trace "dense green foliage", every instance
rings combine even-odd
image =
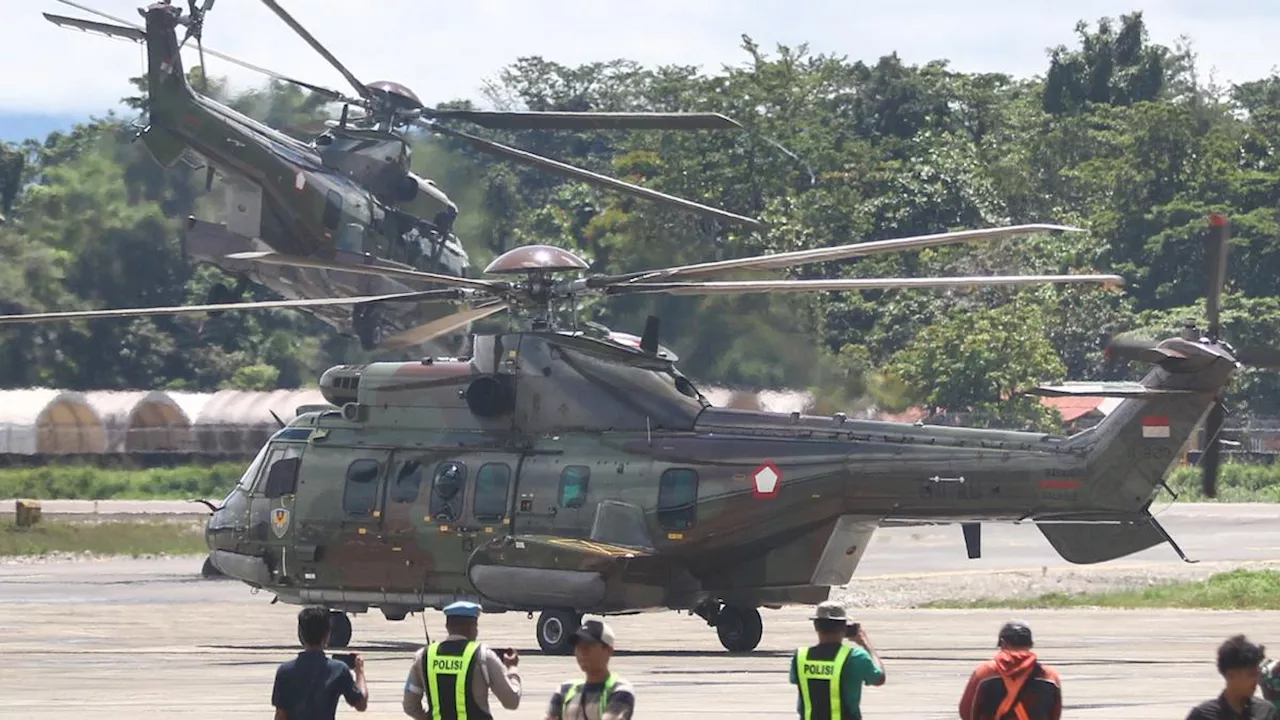
[[[1085,226],[1086,233],[936,249],[799,268],[795,277],[1117,271],[1129,280],[1123,294],[1088,287],[844,293],[807,297],[633,297],[591,305],[593,318],[620,330],[639,332],[647,313],[662,316],[664,340],[694,379],[732,385],[817,388],[826,405],[874,403],[893,410],[909,403],[973,412],[981,421],[1014,427],[1055,425],[1053,414],[1014,394],[1038,380],[1127,378],[1144,368],[1106,366],[1101,353],[1101,336],[1119,331],[1172,332],[1188,317],[1202,317],[1203,239],[1209,212],[1226,212],[1235,222],[1227,322],[1228,338],[1275,338],[1280,315],[1280,229],[1275,211],[1280,195],[1280,75],[1221,89],[1198,82],[1192,52],[1149,43],[1140,14],[1078,26],[1079,47],[1053,49],[1042,78],[954,72],[944,60],[910,67],[891,54],[872,64],[782,46],[770,54],[744,36],[745,63],[714,72],[679,66],[644,68],[622,59],[570,68],[542,58],[521,58],[484,89],[489,105],[540,110],[710,110],[742,121],[746,132],[497,133],[498,140],[768,221],[767,233],[727,227],[495,160],[445,138],[418,138],[414,169],[438,182],[461,207],[457,231],[480,267],[495,253],[528,242],[559,244],[579,252],[603,272],[1009,223],[1056,222]],[[184,267],[176,240],[180,219],[192,212],[216,218],[218,201],[203,195],[202,175],[180,165],[166,173],[150,160],[127,124],[110,117],[17,148],[25,184],[0,232],[0,297],[25,310],[159,304],[201,300],[219,272]],[[288,387],[313,381],[326,364],[361,354],[306,314],[282,311],[36,326],[0,332],[0,386],[48,384],[66,387]],[[272,124],[299,132],[317,128],[326,108],[302,90],[273,85],[226,101]],[[1226,399],[1233,410],[1280,415],[1278,378],[1245,372]],[[0,200],[13,187],[0,176]]]
[[[57,499],[214,499],[224,497],[241,477],[245,466],[239,463],[219,463],[207,466],[195,465],[144,470],[109,469],[86,465],[53,465],[31,468],[9,468],[0,470],[0,497],[10,498]]]
[[[55,521],[47,518],[31,527],[19,527],[11,520],[0,521],[0,557],[19,556],[40,556],[55,553],[91,553],[97,555],[194,555],[207,553],[202,522],[190,520],[90,521]]]
[[[1168,583],[1139,589],[1072,594],[1056,592],[1032,598],[984,599],[969,601],[940,601],[928,603],[923,607],[976,609],[989,608],[1050,609],[1078,607],[1094,607],[1127,609],[1162,608],[1229,610],[1280,610],[1280,572],[1273,570],[1247,570],[1241,569],[1212,575],[1204,581]]]

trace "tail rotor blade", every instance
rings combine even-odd
[[[1235,354],[1238,361],[1247,366],[1280,370],[1280,348],[1260,346],[1244,347],[1238,349]]]
[[[1226,277],[1226,264],[1230,231],[1230,221],[1222,215],[1215,214],[1210,217],[1210,231],[1206,244],[1206,254],[1209,279],[1206,297],[1206,308],[1209,322],[1207,336],[1213,340],[1218,340],[1220,336],[1220,321],[1221,299]]]

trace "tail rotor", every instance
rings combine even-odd
[[[197,6],[197,0],[188,0],[189,14],[187,21],[187,31],[179,45],[179,49],[190,39],[194,37],[197,44],[200,62],[202,91],[207,91],[208,85],[204,59],[204,52],[202,42],[203,24],[206,13],[212,8],[215,0],[204,0],[203,5]]]
[[[1280,370],[1280,349],[1264,346],[1234,348],[1222,338],[1221,314],[1222,296],[1225,285],[1231,222],[1223,216],[1215,214],[1208,219],[1210,231],[1206,240],[1206,260],[1208,280],[1206,295],[1206,312],[1208,325],[1203,334],[1191,323],[1183,332],[1181,338],[1161,341],[1148,341],[1131,338],[1113,338],[1107,345],[1106,354],[1109,359],[1131,360],[1159,366],[1170,373],[1196,372],[1223,358],[1240,366]],[[1205,445],[1200,461],[1203,494],[1210,499],[1216,497],[1216,483],[1221,455],[1222,433],[1227,411],[1220,394],[1210,409],[1205,422]]]

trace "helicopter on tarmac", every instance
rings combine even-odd
[[[187,258],[217,266],[240,280],[236,290],[217,283],[207,301],[221,304],[241,296],[250,282],[266,287],[344,333],[355,333],[365,350],[414,346],[422,323],[440,319],[432,307],[399,296],[437,283],[431,279],[353,272],[351,265],[418,271],[465,278],[470,268],[469,256],[452,231],[458,209],[442,189],[409,170],[411,150],[403,132],[416,127],[462,140],[481,152],[649,200],[757,229],[760,221],[658,192],[456,130],[440,123],[454,121],[501,129],[646,129],[677,130],[741,128],[735,121],[716,113],[622,113],[447,110],[428,108],[403,84],[385,81],[363,84],[274,0],[262,1],[342,74],[356,91],[356,97],[291,78],[209,49],[210,54],[343,103],[341,118],[308,144],[242,114],[194,90],[184,73],[180,50],[194,37],[204,77],[203,26],[214,0],[190,1],[187,15],[166,0],[138,10],[146,26],[134,24],[68,0],[58,1],[117,23],[109,24],[44,13],[53,24],[145,44],[148,58],[148,124],[136,135],[162,167],[199,157],[207,171],[205,189],[211,189],[215,171],[223,180],[226,202],[225,225],[189,218],[182,245]],[[320,262],[324,265],[292,263],[261,264],[242,254],[263,251]],[[335,295],[354,299],[348,303],[332,303]],[[181,42],[176,35],[179,25],[187,28]],[[380,301],[362,301],[369,296],[383,296]]]
[[[1059,554],[1075,564],[1107,561],[1167,542],[1187,560],[1148,509],[1199,423],[1208,415],[1204,473],[1206,495],[1213,496],[1222,416],[1218,395],[1241,363],[1280,368],[1280,353],[1270,349],[1237,351],[1220,338],[1219,307],[1225,276],[1227,221],[1215,216],[1210,236],[1209,330],[1151,344],[1114,339],[1110,353],[1156,365],[1141,382],[1070,384],[1035,389],[1038,394],[1109,396],[1125,400],[1097,426],[1070,436],[714,408],[675,364],[675,355],[659,344],[659,320],[650,316],[640,340],[563,316],[581,296],[653,293],[702,295],[1083,282],[1122,285],[1118,275],[1090,275],[720,281],[690,282],[705,277],[1072,228],[1029,225],[851,244],[612,275],[557,279],[556,274],[588,270],[586,261],[560,248],[529,245],[499,256],[484,271],[495,279],[454,280],[456,297],[489,314],[510,310],[528,329],[475,337],[473,357],[334,366],[322,374],[319,387],[330,406],[303,409],[263,447],[206,525],[209,561],[217,570],[287,602],[326,605],[333,613],[333,646],[351,642],[351,614],[378,608],[390,621],[466,598],[493,612],[540,612],[535,635],[544,653],[568,653],[571,633],[583,613],[621,614],[664,609],[687,610],[714,626],[726,650],[750,652],[762,638],[761,607],[818,603],[850,580],[876,529],[882,525],[960,523],[970,558],[981,556],[980,523],[1034,521]],[[0,317],[0,324],[45,321],[153,311],[140,309]]]

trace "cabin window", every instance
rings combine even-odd
[[[353,462],[348,468],[343,498],[343,511],[349,515],[371,515],[377,507],[378,493],[379,463],[371,459],[361,459]]]
[[[276,498],[296,493],[298,474],[303,449],[302,445],[288,444],[283,444],[277,446],[270,459],[266,474],[264,495],[268,498]]]
[[[435,470],[432,483],[432,491],[429,510],[432,517],[438,521],[453,521],[461,517],[465,495],[466,467],[461,463],[449,461],[440,463]]]
[[[390,488],[389,494],[391,503],[414,503],[419,497],[422,474],[422,463],[417,460],[411,460],[401,463]]]
[[[322,220],[325,228],[332,230],[336,229],[340,221],[342,201],[341,195],[336,191],[331,190],[327,194]]]
[[[575,465],[567,467],[562,471],[559,488],[559,503],[561,507],[570,508],[580,508],[585,504],[589,483],[590,471],[588,467]]]
[[[511,471],[510,467],[504,463],[490,463],[481,467],[477,474],[473,512],[477,521],[484,522],[501,522],[506,515],[507,500]]]
[[[660,478],[658,496],[657,515],[660,525],[665,529],[679,531],[689,529],[694,525],[696,514],[698,476],[696,470],[683,468],[665,470]]]
[[[258,453],[242,475],[238,483],[238,487],[245,492],[249,492],[260,472],[270,448],[269,444],[264,444]]]

